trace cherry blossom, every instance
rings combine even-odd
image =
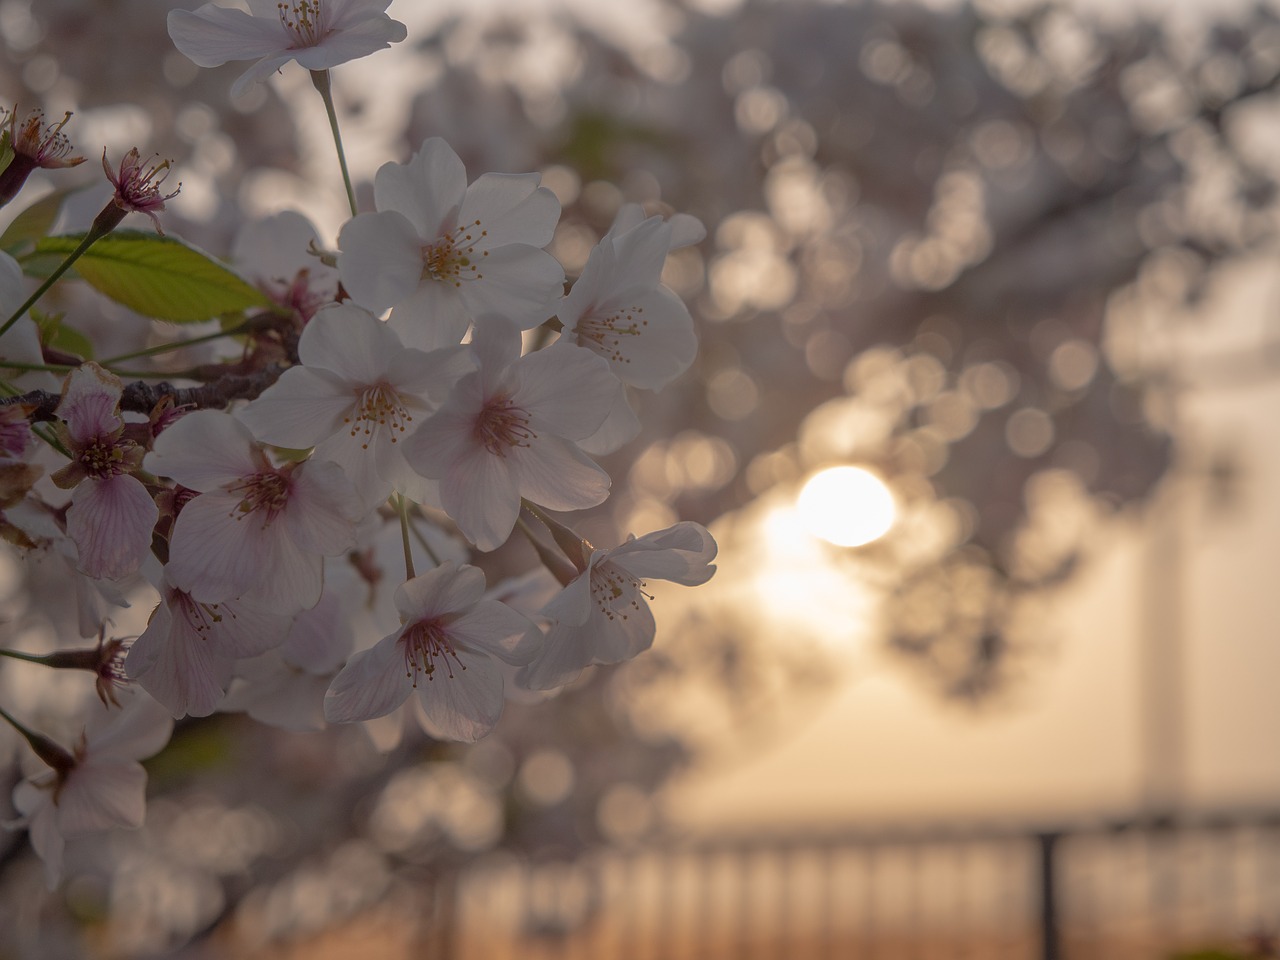
[[[430,138],[407,164],[387,163],[375,175],[375,200],[378,212],[362,214],[347,222],[340,232],[338,267],[344,287],[356,302],[378,314],[394,306],[391,322],[407,346],[427,349],[459,343],[471,321],[490,314],[504,316],[526,330],[549,319],[563,290],[564,269],[543,247],[551,241],[560,214],[559,202],[536,175],[484,174],[468,187],[464,163],[442,139]]]
[[[407,438],[447,394],[449,385],[472,366],[469,351],[462,347],[426,352],[405,348],[391,327],[356,306],[341,304],[325,308],[310,321],[299,340],[298,350],[302,365],[293,367],[238,415],[261,441],[297,450],[315,446],[314,458],[339,463],[368,507],[376,506],[394,490],[418,500],[428,497],[424,479],[407,465],[402,452]]]
[[[73,461],[52,476],[55,483],[64,488],[76,488],[66,515],[67,532],[78,548],[80,569],[90,577],[116,579],[136,571],[148,553],[158,510],[150,493],[133,472],[140,468],[144,450],[125,435],[126,424],[119,412],[122,385],[118,378],[90,361],[68,374],[56,413],[65,422],[61,432]]]
[[[84,162],[86,158],[71,155],[73,149],[69,140],[61,131],[72,115],[68,111],[58,123],[46,124],[43,111],[37,110],[30,112],[19,126],[16,108],[9,116],[8,127],[9,143],[13,152],[10,161],[0,173],[0,207],[11,200],[20,190],[31,173],[37,169],[55,169],[72,167]]]
[[[558,308],[558,316],[564,326],[564,338],[604,356],[616,376],[627,385],[658,390],[690,367],[698,346],[690,313],[679,297],[660,283],[660,274],[667,255],[678,240],[687,240],[691,227],[686,221],[698,222],[687,217],[675,224],[656,216],[626,227],[631,217],[620,220],[591,252],[582,273]]]
[[[518,682],[529,689],[549,689],[568,683],[589,663],[609,664],[632,658],[652,645],[656,626],[648,604],[645,581],[659,579],[690,586],[703,584],[716,572],[712,562],[718,547],[707,530],[698,524],[686,521],[626,542],[610,550],[591,549],[583,543],[583,556],[571,556],[581,573],[543,609],[542,614],[555,621],[546,638],[541,655],[519,674]]]
[[[314,606],[322,589],[322,557],[340,554],[354,541],[356,523],[365,512],[353,488],[336,464],[316,461],[294,462],[274,467],[245,426],[226,413],[197,410],[161,433],[143,464],[153,473],[168,477],[201,494],[182,506],[171,534],[168,574],[173,585],[201,602],[214,602],[243,598],[268,600],[284,613]]]
[[[513,665],[527,664],[536,655],[542,634],[532,622],[498,601],[484,600],[485,579],[479,568],[446,563],[399,586],[394,597],[403,625],[369,649],[356,654],[334,680],[325,699],[325,715],[332,722],[352,722],[385,716],[400,706],[416,691],[422,708],[425,729],[435,737],[472,742],[486,735],[499,720],[503,705],[503,677],[497,661]]]
[[[224,711],[242,711],[261,723],[292,731],[317,731],[325,728],[324,697],[333,679],[351,653],[354,639],[351,627],[338,599],[326,582],[326,589],[316,606],[299,614],[293,621],[283,644],[259,656],[240,660],[235,663],[232,687],[219,707]]]
[[[477,328],[472,347],[479,369],[460,378],[447,402],[405,442],[403,454],[410,465],[425,477],[441,479],[440,499],[444,509],[466,537],[482,550],[496,550],[513,530],[522,497],[555,510],[575,510],[597,505],[608,496],[609,478],[575,443],[597,431],[614,400],[615,382],[605,361],[583,350],[556,345],[521,358],[521,337],[514,326],[496,318]]]
[[[65,840],[115,828],[138,828],[144,821],[146,772],[138,761],[152,756],[167,744],[174,724],[162,707],[146,696],[136,696],[108,718],[95,710],[77,747],[71,752],[62,751],[53,768],[19,783],[13,792],[13,803],[21,817],[9,826],[27,826],[33,848],[44,862],[46,882],[52,890],[61,878]]]
[[[386,15],[389,0],[248,0],[250,13],[207,3],[194,11],[173,10],[168,15],[168,32],[178,50],[201,67],[215,67],[231,61],[252,60],[258,61],[236,80],[231,89],[232,97],[240,96],[254,83],[263,81],[292,59],[310,71],[322,71],[348,61],[363,57],[406,38],[406,26]]]
[[[125,661],[125,672],[177,718],[184,716],[206,716],[213,712],[226,691],[236,658],[254,657],[284,642],[292,618],[244,601],[198,602],[188,593],[173,587],[166,579],[161,586],[161,599],[146,628],[131,647]]]
[[[163,235],[163,230],[156,213],[165,209],[165,202],[178,194],[182,185],[168,194],[161,194],[161,186],[168,177],[171,164],[169,160],[144,163],[136,147],[130,149],[121,162],[117,172],[112,172],[104,149],[102,160],[104,170],[115,191],[111,202],[94,223],[93,232],[108,232],[120,223],[125,214],[132,212],[143,213],[151,219],[158,234]]]
[[[294,211],[283,211],[273,216],[250,222],[239,231],[231,250],[231,261],[276,303],[297,313],[300,324],[309,321],[319,308],[333,301],[337,295],[338,279],[336,268],[325,263],[312,251],[318,249],[319,239],[315,226],[304,216]]]

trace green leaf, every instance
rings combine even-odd
[[[85,335],[65,324],[65,316],[60,313],[46,314],[33,307],[30,314],[37,324],[42,345],[88,360],[94,357],[92,344]]]
[[[56,191],[38,200],[17,215],[0,237],[0,250],[15,256],[22,248],[35,243],[48,234],[57,218],[63,204],[67,198],[85,187],[76,187]]]
[[[145,316],[176,323],[201,322],[227,313],[272,305],[267,296],[239,275],[203,251],[176,238],[139,231],[118,230],[94,243],[74,264],[78,275],[105,296]],[[42,260],[46,254],[69,254],[82,242],[83,234],[43,238],[35,245],[34,256]]]

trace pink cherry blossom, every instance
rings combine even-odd
[[[406,38],[406,26],[386,15],[389,0],[248,0],[251,13],[207,3],[194,11],[171,10],[168,17],[168,32],[178,50],[201,67],[212,67],[239,60],[258,61],[236,80],[230,94],[238,97],[254,83],[264,80],[292,59],[310,71],[320,71],[368,55]]]
[[[352,722],[386,716],[417,692],[427,733],[450,740],[475,741],[489,732],[498,721],[503,707],[503,677],[497,661],[513,665],[527,664],[536,654],[542,637],[535,624],[502,603],[482,599],[486,582],[479,568],[448,562],[401,585],[394,597],[403,625],[369,649],[355,655],[332,683],[325,701],[325,716],[332,722]]]
[[[264,607],[237,600],[215,603],[199,602],[166,581],[161,583],[161,600],[143,633],[135,640],[124,663],[127,674],[178,718],[188,715],[197,717],[211,715],[226,692],[236,658],[254,657],[284,642],[292,619]]]
[[[168,575],[172,584],[198,601],[214,603],[239,598],[267,600],[283,613],[313,607],[322,594],[322,557],[341,554],[354,542],[355,525],[365,511],[353,488],[336,463],[309,461],[274,466],[245,426],[226,413],[197,410],[161,433],[145,461],[147,469],[201,493],[182,507],[171,534]]]
[[[523,497],[554,510],[575,510],[597,505],[608,496],[609,478],[575,443],[598,430],[613,402],[616,383],[605,362],[585,350],[557,345],[521,358],[521,338],[514,326],[495,318],[477,328],[472,346],[479,369],[461,378],[446,403],[405,442],[404,457],[413,468],[426,477],[441,479],[440,499],[444,509],[466,537],[482,550],[496,550],[512,532]]]
[[[686,521],[639,538],[633,537],[611,550],[591,550],[580,574],[542,610],[543,615],[555,621],[548,634],[541,655],[519,674],[518,682],[529,689],[548,689],[568,683],[589,663],[609,664],[632,658],[652,645],[656,626],[648,604],[646,580],[661,579],[689,586],[705,583],[716,571],[712,561],[718,547],[705,527]],[[581,558],[570,558],[581,565]]]
[[[270,217],[248,223],[238,233],[230,251],[232,262],[276,303],[296,313],[300,323],[306,323],[321,307],[335,300],[338,287],[337,271],[311,252],[318,247],[319,237],[313,224],[301,214],[287,210]]]
[[[66,515],[67,531],[79,551],[79,568],[89,577],[115,579],[135,572],[148,554],[158,510],[148,490],[132,472],[140,468],[144,450],[124,436],[126,425],[119,411],[122,385],[118,378],[90,361],[68,374],[56,413],[65,423],[61,432],[73,461],[53,475],[54,482],[64,488],[76,488]]]
[[[360,214],[340,230],[338,267],[344,286],[354,301],[378,314],[394,306],[391,322],[407,346],[426,350],[459,343],[471,321],[490,314],[505,316],[526,330],[549,319],[563,290],[564,270],[543,247],[551,241],[561,211],[557,200],[536,175],[484,174],[468,187],[464,164],[443,139],[431,138],[407,164],[387,163],[375,176],[376,213]]]

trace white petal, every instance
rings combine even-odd
[[[439,738],[465,742],[478,741],[493,729],[500,717],[504,703],[502,674],[487,657],[460,652],[461,667],[455,664],[452,678],[439,668],[430,680],[419,680],[418,693],[424,716],[424,726],[431,735]]]
[[[508,459],[491,454],[484,447],[476,446],[452,465],[441,484],[441,500],[447,513],[457,524],[461,532],[482,551],[496,550],[510,535],[518,515],[520,494]]]
[[[421,241],[433,241],[455,226],[454,220],[467,188],[466,173],[461,160],[442,138],[429,138],[407,164],[386,163],[375,174],[374,195],[378,211],[394,210],[406,217],[414,227]]]
[[[537,247],[521,244],[508,244],[492,249],[483,261],[483,273],[481,278],[462,283],[458,290],[473,320],[483,319],[492,314],[510,319],[522,329],[529,329],[542,323],[556,313],[556,305],[562,296],[565,278],[563,268],[552,255]]]
[[[343,287],[356,303],[378,314],[409,297],[419,287],[423,266],[421,251],[423,241],[410,221],[399,212],[389,210],[376,213],[364,213],[350,220],[341,228],[338,241],[340,249],[337,264]]]
[[[449,624],[449,634],[455,641],[455,646],[462,645],[516,666],[527,664],[541,651],[542,634],[531,621],[505,604],[495,601],[482,601]]]
[[[558,343],[522,358],[515,368],[513,401],[532,416],[530,427],[540,435],[546,433],[574,440],[590,436],[601,426],[616,400],[617,380],[606,363],[593,353],[564,342]]]
[[[271,537],[259,516],[239,513],[239,496],[217,491],[201,495],[188,502],[179,513],[170,541],[170,558],[167,568],[169,579],[177,587],[201,601],[214,602],[240,597],[265,576],[272,556],[269,542]]]
[[[446,561],[433,569],[401,584],[395,591],[394,600],[397,609],[406,622],[434,618],[464,610],[478,602],[485,591],[485,578],[483,572],[474,566],[464,565],[457,567],[450,561]]]
[[[214,67],[230,61],[255,59],[287,49],[291,38],[278,19],[256,18],[236,9],[222,8],[210,3],[193,12],[178,10],[171,11],[167,18],[168,31],[177,49],[199,66]]]
[[[479,177],[467,190],[458,215],[459,224],[473,224],[476,220],[487,235],[482,245],[491,248],[502,244],[515,243],[544,247],[551,242],[561,211],[559,201],[549,189],[539,187],[540,177],[537,173],[521,175],[490,173]]]
[[[548,690],[563,686],[573,680],[587,666],[593,662],[592,631],[583,626],[560,622],[554,624],[544,640],[542,651],[536,659],[518,673],[516,679],[517,684],[529,690]]]
[[[609,475],[571,443],[556,437],[540,437],[529,446],[512,448],[507,458],[514,462],[512,472],[516,475],[520,496],[554,510],[576,510],[598,505],[607,499],[611,483]]]
[[[188,488],[204,492],[233,483],[260,470],[262,465],[253,456],[253,438],[248,428],[231,416],[221,411],[205,410],[187,414],[160,434],[144,461],[145,469],[154,474],[171,478]]]
[[[384,716],[397,708],[407,699],[412,689],[408,678],[397,632],[381,639],[374,647],[356,654],[332,681],[324,700],[324,715],[330,723],[346,723]]]
[[[303,331],[298,346],[300,361],[308,367],[320,367],[337,373],[348,383],[361,386],[375,384],[385,377],[388,366],[403,349],[403,345],[394,331],[367,311],[346,303],[332,305],[318,311]]]
[[[293,541],[302,552],[330,556],[341,553],[353,545],[355,540],[354,524],[364,512],[350,481],[335,464],[312,460],[300,465],[292,474],[289,500],[280,518]]]
[[[709,563],[717,555],[718,547],[708,531],[697,523],[684,521],[665,529],[626,542],[608,553],[608,559],[636,577],[643,579],[661,579],[691,586],[702,584],[711,578],[717,568]]]
[[[299,366],[285,370],[277,382],[235,414],[260,441],[289,449],[307,449],[340,430],[356,403],[355,392],[347,388],[331,373]]]
[[[145,816],[145,796],[146,774],[140,763],[109,758],[103,759],[89,756],[73,771],[64,785],[57,802],[59,828],[65,838],[69,839],[89,833],[120,827],[133,828],[141,826]]]

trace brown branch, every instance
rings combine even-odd
[[[162,399],[170,397],[176,407],[188,406],[200,409],[223,408],[237,399],[254,399],[278,379],[284,368],[274,364],[249,374],[225,375],[212,382],[191,387],[177,387],[168,382],[148,383],[141,381],[131,382],[124,387],[120,405],[122,411],[149,414]],[[61,394],[43,390],[34,390],[18,396],[0,397],[0,405],[23,404],[32,408],[27,418],[33,422],[44,422],[56,420],[55,411],[61,400]]]

